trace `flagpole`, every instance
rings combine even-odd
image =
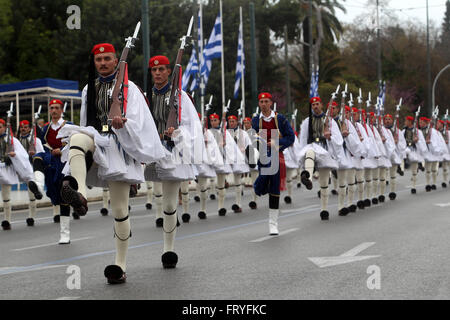
[[[242,118],[244,119],[246,115],[245,92],[245,73],[244,75],[245,70],[244,61],[245,61],[244,56],[245,58],[244,45],[243,22],[242,5],[240,8],[240,31],[242,38],[242,48],[241,69],[241,81],[242,103]]]
[[[198,73],[200,77],[200,82],[201,110],[201,114],[203,120],[204,118],[205,114],[205,104],[204,100],[205,92],[205,88],[204,79],[201,72],[202,67],[204,62],[203,59],[203,33],[202,20],[203,22],[202,5],[201,0],[199,0],[199,19],[198,23],[199,43],[199,53],[198,51],[199,58],[198,60],[200,65],[199,66],[199,71]]]
[[[226,108],[225,101],[225,77],[224,58],[224,51],[223,38],[224,34],[223,29],[223,15],[222,4],[222,0],[220,0],[220,14],[221,34],[221,44],[222,52],[221,57],[222,85],[222,111],[224,114]]]

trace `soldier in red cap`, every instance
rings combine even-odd
[[[61,160],[62,152],[66,147],[66,143],[63,143],[62,139],[57,137],[60,130],[67,122],[62,118],[63,108],[63,102],[58,99],[51,99],[49,105],[49,110],[51,118],[50,122],[42,128],[40,139],[43,143],[44,150],[36,154],[33,160],[33,166],[36,182],[42,193],[45,185],[47,189],[46,195],[50,198],[53,206],[59,206],[59,215],[54,215],[54,223],[60,223],[60,237],[59,244],[70,244],[70,206],[61,199],[60,189],[64,175],[62,172],[66,162]],[[74,211],[73,215],[75,219],[79,219],[79,217]]]
[[[250,166],[250,171],[248,179],[248,183],[246,183],[246,187],[248,184],[251,188],[252,199],[249,203],[249,207],[254,210],[257,209],[257,196],[253,187],[254,183],[259,175],[258,166]],[[243,121],[244,130],[246,131],[248,135],[251,140],[253,145],[256,138],[255,133],[252,127],[252,120],[250,117],[246,117]],[[253,162],[256,163],[259,159],[259,153],[255,147],[253,156],[254,158]],[[256,113],[253,115],[256,116]]]
[[[442,168],[443,178],[442,187],[445,188],[447,187],[448,179],[448,170],[450,162],[450,147],[449,149],[450,144],[449,137],[450,137],[448,129],[445,118],[444,120],[438,120],[436,124],[436,130],[439,131],[440,135],[438,139],[439,139],[441,147],[443,150],[443,154],[441,164],[442,162]]]
[[[193,102],[186,92],[177,87],[176,106],[168,105],[172,89],[172,84],[169,78],[172,72],[168,57],[161,55],[156,55],[149,60],[149,74],[154,82],[148,81],[147,95],[150,102],[150,110],[155,122],[160,141],[168,155],[164,160],[148,165],[145,170],[145,181],[151,181],[162,184],[162,200],[163,218],[162,225],[164,236],[164,246],[162,258],[163,268],[175,268],[178,261],[178,256],[174,251],[176,230],[178,225],[177,212],[179,190],[183,181],[184,183],[182,199],[186,199],[188,191],[187,182],[195,179],[196,170],[195,166],[197,151],[204,149],[204,141],[201,123]],[[184,222],[189,222],[190,216],[186,211],[182,218]],[[170,115],[175,115],[177,128],[170,121]]]
[[[278,225],[279,209],[280,192],[286,189],[286,166],[283,151],[293,145],[295,139],[295,135],[290,123],[282,114],[276,113],[272,110],[273,101],[271,93],[264,92],[259,94],[258,99],[258,103],[261,113],[252,119],[252,126],[258,136],[259,151],[260,157],[258,164],[259,175],[254,184],[255,193],[259,196],[269,194],[269,235],[279,235]]]
[[[398,172],[401,176],[404,174],[401,168],[406,151],[406,141],[404,137],[400,132],[400,129],[398,125],[394,126],[394,119],[392,115],[386,114],[384,117],[384,124],[389,133],[387,137],[395,147],[394,151],[391,156],[391,160],[392,166],[389,171],[390,181],[390,191],[389,196],[390,200],[395,200],[397,195],[396,192],[396,176]]]
[[[40,138],[37,138],[37,135],[34,135],[34,140],[31,134],[31,129],[29,120],[22,120],[19,124],[19,132],[18,139],[26,151],[29,155],[30,163],[33,164],[33,158],[36,154],[44,151]],[[33,193],[28,189],[29,198],[30,202],[29,207],[30,211],[29,212],[29,216],[26,220],[27,226],[34,226],[35,219],[36,213],[36,199]],[[34,150],[30,147],[34,145]]]
[[[38,189],[36,184],[34,181],[33,169],[30,162],[28,153],[23,147],[19,140],[14,137],[11,129],[7,133],[7,125],[4,119],[0,119],[0,181],[3,204],[3,209],[4,219],[1,224],[3,230],[11,230],[11,208],[10,195],[12,186],[22,181],[27,183],[29,189],[33,194],[36,199],[42,199],[42,194]]]
[[[80,126],[66,125],[61,129],[58,136],[68,137],[70,151],[62,157],[67,157],[69,165],[63,171],[68,174],[64,177],[61,192],[62,199],[66,201],[80,214],[87,214],[87,185],[98,187],[108,187],[110,194],[110,202],[112,214],[114,218],[114,232],[116,251],[115,262],[105,268],[104,274],[109,284],[120,284],[126,282],[127,253],[131,234],[131,229],[129,215],[129,206],[130,186],[145,182],[142,163],[148,164],[162,159],[166,153],[158,138],[157,130],[144,95],[136,85],[125,76],[123,85],[128,89],[123,94],[121,101],[121,116],[109,117],[112,101],[110,93],[114,87],[118,63],[114,47],[106,42],[94,46],[91,52],[90,60],[89,81],[82,91],[82,103],[80,117]]]
[[[233,178],[235,190],[235,202],[232,207],[233,211],[236,213],[242,212],[241,204],[242,190],[242,175],[250,172],[249,164],[256,167],[256,163],[248,160],[246,156],[251,154],[248,148],[252,148],[252,142],[247,132],[239,127],[238,122],[238,117],[234,115],[230,115],[228,118],[228,124],[227,129],[231,136],[234,140],[237,146],[236,153],[237,162],[232,165],[233,173]]]
[[[302,150],[300,158],[304,168],[301,174],[301,180],[308,190],[312,190],[312,183],[311,179],[314,173],[315,168],[318,168],[320,189],[321,207],[320,216],[322,220],[329,220],[328,203],[329,196],[328,191],[328,182],[331,170],[336,170],[339,168],[338,157],[333,150],[338,150],[342,148],[344,142],[338,126],[334,119],[330,118],[328,120],[323,110],[323,105],[320,97],[312,97],[310,100],[309,117],[304,120],[301,126],[300,137],[300,142]]]
[[[235,162],[235,157],[237,148],[236,144],[229,131],[227,129],[225,139],[223,136],[223,130],[219,115],[214,113],[209,116],[211,126],[209,131],[214,138],[218,146],[219,146],[221,162],[217,163],[215,167],[217,176],[217,180],[216,187],[218,195],[218,212],[219,216],[225,216],[227,212],[224,204],[226,191],[225,186],[225,180],[227,175],[233,173],[233,169],[231,164]]]
[[[422,154],[424,158],[425,162],[426,182],[426,193],[437,189],[436,182],[437,184],[437,175],[439,167],[439,161],[441,160],[443,152],[444,151],[439,144],[438,137],[439,133],[431,124],[431,119],[422,116],[419,120],[419,127],[423,134],[424,139],[428,150]]]
[[[423,152],[427,152],[427,148],[424,142],[423,134],[421,130],[414,126],[415,117],[411,116],[407,116],[405,119],[405,126],[401,134],[405,137],[406,145],[407,143],[406,156],[407,161],[410,165],[411,173],[412,177],[411,178],[412,183],[411,192],[412,194],[416,194],[416,187],[419,164],[424,161]]]

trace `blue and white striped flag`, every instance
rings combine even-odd
[[[383,106],[384,106],[385,102],[386,92],[386,82],[381,82],[380,80],[379,85],[379,93],[378,97],[379,97],[381,101]]]
[[[319,67],[316,68],[314,65],[313,68],[311,75],[310,97],[311,98],[315,97],[319,97],[319,91],[318,93],[319,85]]]
[[[223,51],[222,44],[222,30],[220,20],[220,13],[216,19],[215,24],[212,31],[207,44],[204,49],[203,53],[203,57],[204,63],[201,69],[201,74],[204,78],[205,85],[207,84],[212,65],[212,59],[221,58],[222,52]]]
[[[245,71],[245,58],[244,51],[243,32],[243,28],[242,21],[239,26],[238,45],[237,57],[236,70],[236,74],[234,90],[234,99],[238,99],[237,98],[239,94],[239,90],[242,77]]]
[[[189,61],[182,78],[182,90],[186,91],[190,80],[191,76],[193,76],[193,80],[192,82],[194,86],[196,82],[196,76],[199,70],[199,68],[197,58],[197,54],[194,46],[192,52],[192,53]],[[191,90],[189,91],[193,91],[191,85]]]

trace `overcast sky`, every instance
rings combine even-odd
[[[401,20],[410,20],[419,19],[421,23],[426,24],[426,0],[380,0],[380,4],[382,2],[388,3],[387,12],[393,12]],[[359,15],[370,12],[370,8],[375,8],[372,6],[368,6],[369,1],[365,0],[347,0],[343,3],[347,10],[346,15],[339,10],[337,10],[337,16],[339,20],[345,23],[350,23]],[[435,26],[440,27],[443,20],[446,8],[445,6],[446,0],[428,0],[430,22],[433,21]],[[375,3],[377,1],[373,0],[369,2]]]

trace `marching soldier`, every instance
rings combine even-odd
[[[33,170],[29,158],[29,154],[23,147],[19,140],[13,137],[11,128],[7,133],[7,123],[2,119],[0,119],[0,180],[3,203],[3,207],[4,219],[1,224],[3,230],[11,230],[11,210],[10,195],[12,185],[18,184],[21,181],[26,182],[30,191],[31,191],[36,199],[42,199],[43,195],[39,190],[34,180]],[[28,219],[26,224],[30,225]]]
[[[108,187],[110,194],[110,202],[112,214],[115,220],[114,225],[114,231],[116,250],[115,264],[107,266],[103,272],[109,284],[118,284],[126,282],[126,259],[131,231],[128,206],[131,185],[145,182],[144,173],[141,163],[151,163],[162,159],[166,154],[158,138],[158,133],[144,96],[141,91],[127,76],[123,75],[124,85],[128,90],[124,93],[121,109],[122,116],[118,115],[109,120],[109,114],[118,101],[115,95],[110,99],[109,92],[114,92],[115,85],[120,86],[113,80],[117,77],[121,79],[115,72],[122,73],[122,69],[116,71],[119,63],[114,46],[108,43],[96,44],[92,49],[90,59],[89,82],[82,92],[82,100],[80,126],[66,125],[60,131],[59,136],[69,136],[68,165],[64,171],[71,174],[64,177],[61,192],[62,199],[73,207],[81,215],[85,215],[88,209],[86,198],[86,185],[101,187]]]
[[[390,132],[387,136],[390,141],[395,147],[394,151],[392,153],[390,158],[392,165],[389,171],[390,181],[390,191],[389,196],[390,200],[395,200],[397,195],[396,192],[396,177],[397,173],[401,171],[400,167],[405,156],[406,150],[406,141],[404,137],[400,132],[400,127],[399,129],[398,124],[394,126],[394,119],[392,115],[386,114],[384,117],[384,124],[386,128]]]
[[[422,155],[425,152],[427,152],[427,148],[424,140],[422,131],[417,128],[415,124],[417,121],[417,113],[415,118],[409,115],[405,119],[405,126],[401,133],[404,137],[407,145],[406,154],[407,159],[410,164],[412,185],[411,190],[412,195],[417,193],[416,188],[418,169],[419,165],[424,159]]]
[[[430,123],[432,120],[426,117],[421,117],[419,120],[419,127],[423,134],[428,151],[423,153],[425,161],[426,179],[426,192],[430,192],[432,190],[436,190],[437,176],[440,158],[441,158],[444,151],[439,144],[439,139],[438,141],[439,134],[436,129],[432,127]]]
[[[148,89],[150,100],[150,109],[157,128],[157,134],[167,156],[163,159],[146,167],[145,172],[145,181],[153,181],[162,185],[162,204],[163,214],[164,252],[161,259],[164,268],[175,268],[178,261],[178,257],[174,250],[176,230],[178,223],[177,215],[178,199],[180,184],[195,179],[194,159],[198,147],[203,143],[202,127],[191,99],[186,92],[179,90],[176,100],[181,99],[177,114],[174,119],[178,122],[178,128],[174,128],[175,123],[170,123],[171,115],[175,108],[167,103],[171,96],[173,83],[168,80],[171,73],[169,58],[160,55],[152,57],[149,61],[149,73],[153,80],[153,87]],[[182,158],[177,157],[181,152]]]
[[[62,172],[66,161],[62,161],[62,153],[67,147],[65,142],[57,136],[61,129],[68,123],[62,118],[63,108],[62,100],[54,99],[49,102],[49,109],[51,117],[51,121],[41,129],[41,139],[43,143],[44,151],[35,155],[33,162],[34,175],[39,188],[43,193],[44,185],[48,188],[46,194],[50,199],[53,206],[59,206],[59,215],[54,215],[54,223],[60,222],[60,237],[59,244],[70,244],[70,206],[61,199],[60,189],[64,175]],[[77,213],[73,213],[75,219],[78,218]]]
[[[329,220],[328,203],[329,196],[328,191],[328,185],[331,170],[337,170],[339,166],[336,155],[333,150],[337,150],[342,148],[344,142],[337,123],[329,116],[323,112],[323,105],[320,97],[314,97],[310,99],[310,115],[302,122],[300,134],[301,154],[301,161],[304,169],[301,174],[301,180],[308,190],[312,190],[312,183],[311,179],[314,173],[314,168],[318,168],[320,189],[321,209],[320,216],[322,220]]]
[[[254,184],[255,192],[259,197],[269,193],[269,235],[279,235],[278,224],[280,192],[286,189],[286,168],[283,151],[294,143],[295,139],[295,135],[289,122],[283,115],[276,113],[271,109],[273,103],[272,94],[265,92],[258,95],[258,103],[261,113],[252,119],[252,127],[258,136],[260,158],[258,162],[259,175]]]
[[[228,131],[235,142],[238,148],[236,151],[238,158],[240,161],[232,165],[233,173],[233,178],[235,190],[235,202],[232,207],[233,211],[236,213],[242,212],[241,204],[242,192],[242,175],[250,172],[250,167],[245,161],[246,156],[245,156],[248,152],[246,151],[252,143],[249,136],[246,131],[241,129],[238,124],[238,118],[234,115],[230,115],[228,118]]]
[[[252,199],[249,203],[249,207],[253,210],[257,209],[257,197],[253,186],[259,174],[258,171],[258,167],[255,165],[250,165],[249,181],[251,185],[251,189]],[[246,117],[243,121],[244,129],[247,133],[252,142],[252,146],[253,145],[256,138],[255,133],[255,132],[252,128],[252,120],[250,117]],[[257,163],[259,157],[257,153],[259,151],[255,149],[254,148],[255,154],[254,164],[255,163]]]
[[[22,120],[19,125],[19,134],[18,139],[26,151],[28,152],[31,164],[32,164],[33,158],[36,153],[39,153],[44,151],[41,140],[34,135],[31,134],[32,129],[28,120]],[[29,198],[30,202],[29,207],[29,216],[26,220],[27,226],[34,226],[34,219],[36,215],[36,199],[32,191],[28,189]]]
[[[220,118],[218,114],[214,113],[209,116],[211,126],[209,130],[212,135],[215,139],[221,153],[221,157],[223,160],[223,165],[216,166],[217,182],[216,186],[218,193],[218,212],[219,216],[225,216],[227,211],[224,205],[225,196],[226,192],[225,187],[225,180],[227,175],[234,172],[233,171],[231,164],[235,163],[236,157],[236,144],[234,140],[231,136],[229,131],[226,130],[224,139],[224,131],[221,125]],[[221,124],[225,126],[225,123]]]
[[[439,138],[441,145],[441,147],[444,151],[442,163],[442,167],[443,177],[442,187],[445,188],[447,187],[448,179],[448,171],[450,160],[450,150],[449,133],[447,125],[446,120],[440,120],[437,122],[436,129],[440,132],[441,136]]]

